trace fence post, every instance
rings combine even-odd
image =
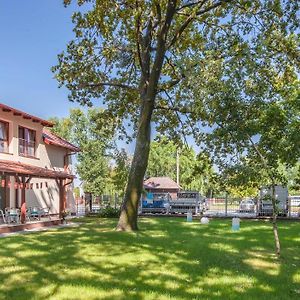
[[[290,219],[291,217],[291,209],[292,211],[291,203],[291,199],[292,198],[288,197],[288,215]]]
[[[228,204],[228,192],[226,192],[225,199],[225,215],[227,218]]]
[[[255,207],[256,213],[256,217],[260,216],[259,215],[259,201],[261,200],[257,199]]]

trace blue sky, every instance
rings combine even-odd
[[[63,88],[58,89],[58,85],[50,69],[57,61],[57,54],[64,50],[67,42],[72,39],[73,35],[72,29],[71,16],[76,6],[65,8],[63,5],[63,0],[13,0],[5,1],[0,1],[0,102],[14,107],[43,118],[48,118],[52,116],[62,117],[67,115],[70,108],[78,105],[70,103],[67,98],[67,90]]]
[[[72,29],[73,27],[71,20],[72,13],[79,9],[75,2],[66,8],[63,5],[63,0],[0,0],[0,102],[34,115],[47,119],[54,116],[61,117],[67,116],[71,107],[79,107],[79,105],[69,102],[67,98],[68,92],[66,88],[58,88],[58,82],[53,78],[53,74],[50,69],[57,63],[57,56],[61,51],[65,50],[67,42],[71,40],[74,36]],[[134,149],[134,143],[128,145],[120,140],[117,144],[132,153]]]

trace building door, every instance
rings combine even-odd
[[[8,205],[9,199],[9,192],[8,187],[4,186],[3,188],[3,184],[2,184],[0,186],[0,209],[3,210],[10,205]],[[6,183],[8,178],[5,178],[5,176],[1,176],[0,179],[0,183],[2,183],[2,181],[2,180],[6,179],[5,182]]]

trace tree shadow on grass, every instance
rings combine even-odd
[[[68,228],[27,235],[10,237],[0,240],[0,260],[2,267],[0,274],[2,285],[0,292],[0,299],[213,299],[298,299],[300,295],[300,254],[299,223],[280,223],[280,231],[283,248],[283,258],[278,260],[273,254],[273,238],[270,223],[243,221],[241,232],[231,232],[229,220],[214,220],[207,226],[202,226],[198,222],[186,223],[184,219],[172,218],[141,219],[141,230],[137,233],[125,233],[113,231],[115,220],[95,219],[86,219],[79,228]]]

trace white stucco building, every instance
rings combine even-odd
[[[71,166],[72,155],[80,150],[65,140],[51,133],[48,128],[54,125],[47,121],[0,103],[0,209],[3,210],[7,207],[12,207],[21,208],[23,218],[26,211],[26,207],[49,207],[51,214],[60,214],[63,210],[67,209],[71,211],[75,211],[75,202],[73,194],[73,181],[74,177]]]

